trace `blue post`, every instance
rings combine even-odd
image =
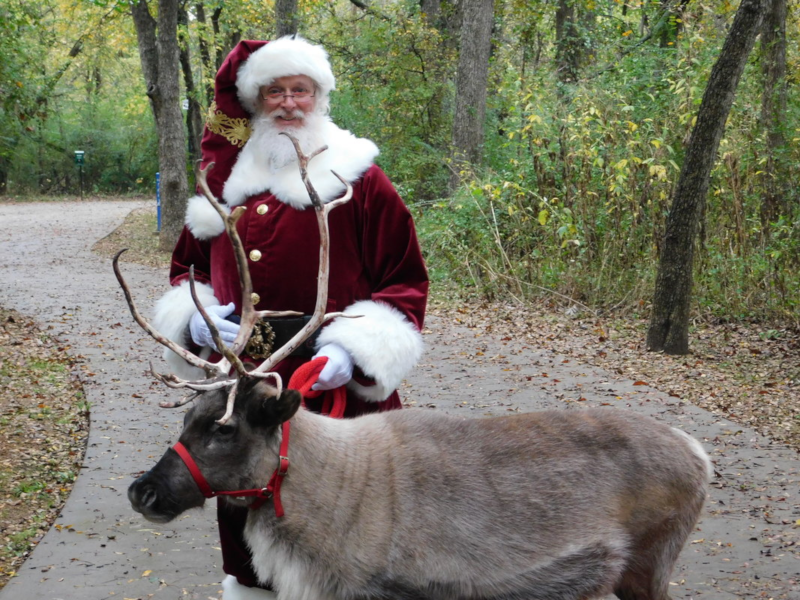
[[[161,228],[161,207],[160,184],[160,174],[158,171],[156,174],[156,196],[157,218],[157,232],[160,232]]]

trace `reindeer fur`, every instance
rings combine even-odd
[[[646,417],[612,409],[540,412],[495,418],[461,418],[421,409],[372,414],[350,420],[335,420],[300,409],[300,395],[289,390],[276,399],[274,388],[262,382],[241,386],[232,417],[224,427],[215,422],[225,410],[224,392],[206,392],[188,413],[181,438],[214,490],[262,487],[276,466],[282,421],[291,418],[290,470],[281,490],[285,516],[277,519],[271,503],[249,513],[245,534],[259,579],[272,582],[279,600],[560,600],[598,598],[614,592],[622,600],[667,600],[670,573],[701,512],[712,471],[709,460],[699,443],[689,436]],[[131,486],[129,496],[134,508],[152,520],[165,521],[205,501],[176,453],[170,449],[154,468]]]

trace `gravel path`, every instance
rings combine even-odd
[[[89,252],[93,243],[114,229],[140,202],[88,202],[78,203],[0,204],[0,305],[29,314],[86,360],[80,374],[91,406],[91,428],[85,464],[60,518],[10,583],[0,593],[0,600],[96,600],[112,598],[202,599],[219,597],[219,554],[212,507],[190,512],[167,526],[151,525],[131,510],[125,492],[133,477],[152,465],[179,433],[183,412],[158,409],[157,402],[169,393],[144,374],[149,362],[161,351],[132,321],[108,261]],[[672,579],[674,598],[766,598],[800,600],[800,507],[798,503],[800,460],[795,452],[773,445],[753,432],[655,390],[537,348],[486,336],[431,314],[425,333],[428,350],[420,367],[401,390],[405,400],[418,406],[477,416],[547,408],[604,405],[623,407],[655,416],[688,431],[703,441],[716,465],[717,476],[705,514]],[[154,300],[166,290],[166,271],[125,263],[124,271],[143,313],[150,314]],[[563,398],[586,399],[566,404]]]

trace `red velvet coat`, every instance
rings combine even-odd
[[[344,311],[359,301],[368,301],[396,308],[408,328],[397,322],[401,334],[407,328],[419,331],[422,326],[426,304],[428,279],[410,213],[381,169],[373,164],[353,186],[353,199],[330,212],[330,277],[326,312]],[[314,310],[320,246],[317,219],[311,207],[299,211],[267,192],[248,198],[242,205],[247,209],[236,225],[247,255],[255,294],[260,296],[259,310],[296,310],[310,315]],[[237,268],[230,241],[224,233],[207,240],[198,239],[185,227],[173,254],[170,277],[173,287],[188,279],[189,266],[194,265],[196,281],[210,285],[219,304],[235,303],[237,315],[241,308],[241,292]],[[358,354],[371,355],[384,348],[365,345],[346,330],[332,340],[343,344],[354,356],[356,364],[371,378],[380,378],[383,365],[364,365]],[[348,403],[355,411],[348,410],[348,414],[370,412],[384,407],[363,405],[361,393],[349,393]],[[285,381],[303,360],[291,358],[278,369]],[[360,318],[338,327],[361,328]],[[391,332],[395,324],[390,314],[387,318]],[[394,394],[388,398],[394,406],[398,401]],[[394,372],[396,365],[389,365],[386,370]]]
[[[428,280],[410,213],[381,169],[374,164],[354,186],[353,199],[332,211],[329,217],[331,242],[328,311],[343,310],[358,300],[373,300],[385,302],[400,310],[419,330],[422,326],[427,296]],[[243,204],[247,209],[236,225],[247,255],[256,250],[263,256],[258,261],[248,260],[255,293],[260,294],[259,310],[295,310],[309,314],[313,312],[317,288],[316,281],[319,262],[319,233],[314,209],[296,210],[267,192],[250,198]],[[198,240],[185,228],[173,254],[170,277],[173,286],[187,279],[189,266],[194,264],[196,280],[210,284],[221,304],[234,303],[240,311],[241,291],[231,244],[226,235],[220,235],[209,241]]]

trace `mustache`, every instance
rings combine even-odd
[[[281,117],[294,117],[299,119],[303,119],[305,117],[305,113],[300,109],[296,109],[292,111],[279,108],[269,114],[268,117],[271,120]]]

